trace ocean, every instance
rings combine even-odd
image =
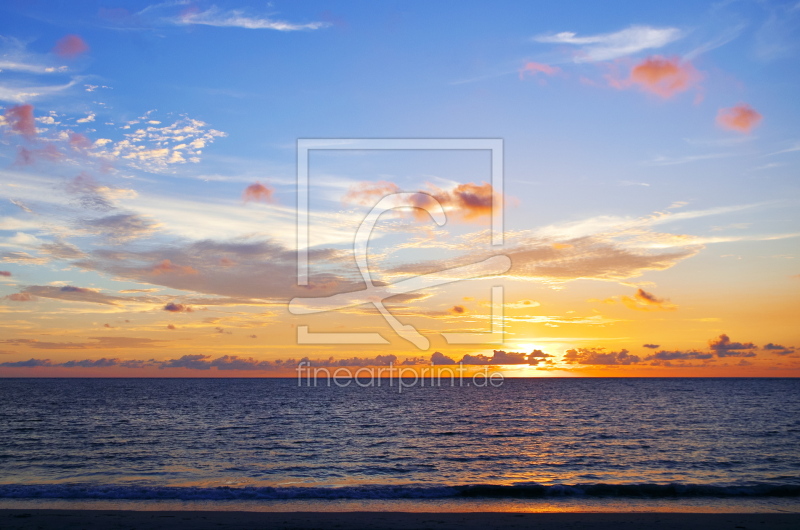
[[[400,393],[396,385],[347,386],[298,384],[298,379],[0,379],[0,507],[115,507],[145,509],[227,509],[286,510],[303,509],[500,510],[617,509],[796,511],[800,508],[800,379],[734,379],[540,378],[506,380],[499,386],[408,385]]]

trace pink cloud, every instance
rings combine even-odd
[[[251,201],[257,201],[269,203],[274,202],[273,193],[274,195],[274,189],[257,182],[245,188],[242,197],[245,202]]]
[[[723,128],[740,132],[748,133],[759,124],[762,119],[762,115],[743,102],[733,107],[720,109],[718,112],[716,119],[717,124]]]
[[[79,133],[70,133],[69,138],[69,144],[73,149],[78,150],[83,150],[87,149],[91,147],[92,143],[90,139],[84,135]]]
[[[468,183],[461,184],[450,190],[445,190],[429,184],[427,190],[421,191],[416,206],[421,209],[414,209],[413,215],[419,219],[425,219],[428,215],[422,208],[431,206],[435,200],[459,220],[470,221],[491,215],[493,201],[495,194],[490,183],[480,184]],[[367,182],[352,186],[343,198],[343,202],[373,206],[383,197],[400,191],[400,187],[391,182],[383,181],[373,183]]]
[[[5,120],[11,127],[15,131],[30,139],[36,136],[36,128],[33,113],[34,106],[28,104],[8,108],[5,113]]]
[[[198,274],[198,271],[192,267],[173,264],[170,259],[166,259],[156,265],[150,270],[150,274],[157,275],[173,273],[182,274]]]
[[[23,292],[21,293],[15,293],[7,296],[8,300],[19,302],[24,302],[35,301],[37,298],[29,293]]]
[[[618,89],[626,89],[632,86],[636,86],[643,90],[657,95],[663,98],[669,98],[694,86],[703,78],[689,61],[682,61],[678,58],[667,58],[659,56],[653,56],[645,59],[633,67],[627,79],[617,79],[612,76],[607,76],[609,85]]]
[[[28,149],[24,147],[19,148],[16,163],[18,165],[31,165],[41,160],[53,161],[61,159],[63,155],[54,144],[47,144],[41,149]]]
[[[398,193],[400,189],[396,184],[386,181],[378,181],[376,182],[364,182],[353,185],[343,197],[343,202],[372,206],[376,204],[381,198],[394,193]]]
[[[57,42],[52,51],[62,57],[72,58],[82,54],[88,51],[89,47],[85,41],[78,35],[71,34],[65,36]]]
[[[538,73],[542,73],[546,75],[551,76],[561,72],[560,68],[541,63],[533,62],[527,62],[519,71],[519,78],[524,79],[525,75],[528,74],[534,76]]]
[[[8,271],[0,271],[0,276],[9,277],[13,276],[12,275],[12,273]]]

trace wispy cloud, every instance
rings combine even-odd
[[[683,37],[683,32],[676,28],[658,28],[635,25],[613,33],[585,36],[581,37],[572,32],[563,32],[552,35],[535,36],[534,41],[542,43],[566,44],[580,47],[573,57],[575,62],[593,62],[611,60],[635,54],[648,49],[658,49]]]
[[[313,22],[302,24],[292,23],[263,16],[248,16],[241,10],[233,10],[225,11],[213,6],[205,10],[188,9],[176,17],[168,19],[171,23],[178,25],[204,25],[218,27],[231,27],[249,29],[266,29],[287,32],[292,31],[315,30],[330,26],[329,22]]]
[[[520,79],[524,79],[526,75],[533,76],[540,73],[550,76],[560,73],[562,69],[547,64],[534,62],[528,62],[519,70],[519,75]]]
[[[645,162],[646,165],[657,166],[665,166],[680,165],[698,161],[725,158],[737,156],[735,153],[710,153],[709,154],[682,156],[684,157],[678,157],[658,156],[649,161]]]

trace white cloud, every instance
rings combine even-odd
[[[168,20],[173,23],[179,25],[205,25],[219,27],[233,27],[249,29],[268,29],[282,31],[314,30],[326,27],[331,24],[324,22],[313,22],[305,24],[295,24],[283,21],[275,20],[265,17],[257,17],[245,16],[242,10],[221,11],[218,7],[213,6],[207,10],[199,12],[190,12]]]
[[[77,83],[77,79],[74,79],[68,83],[61,85],[39,86],[35,86],[16,84],[0,85],[0,101],[9,101],[17,103],[29,102],[34,99],[44,97],[61,92],[70,88]]]
[[[562,32],[554,35],[540,36],[533,39],[542,43],[567,44],[580,46],[580,50],[574,57],[575,62],[592,62],[610,60],[634,54],[644,50],[660,48],[683,37],[682,31],[676,28],[655,28],[647,26],[632,26],[619,32],[581,37],[572,32]]]

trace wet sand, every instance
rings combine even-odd
[[[733,514],[705,513],[509,513],[505,512],[457,513],[355,512],[225,512],[203,511],[131,511],[109,510],[27,509],[2,509],[0,513],[0,528],[7,529],[153,529],[168,528],[176,530],[217,529],[254,529],[258,528],[303,530],[308,529],[422,529],[445,530],[532,529],[626,529],[645,528],[649,530],[696,529],[764,530],[771,529],[792,530],[800,528],[800,513]]]

